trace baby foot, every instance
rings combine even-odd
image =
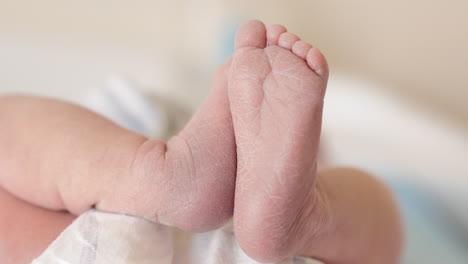
[[[172,170],[173,180],[171,184],[174,190],[178,190],[165,197],[165,210],[160,211],[159,216],[160,221],[191,231],[207,231],[221,227],[226,221],[232,217],[235,185],[236,159],[235,143],[227,91],[227,71],[230,66],[230,59],[215,72],[213,80],[213,87],[204,104],[200,107],[182,132],[167,143],[167,148],[182,149],[172,157],[167,157],[173,162],[165,168]],[[180,153],[185,153],[181,158]]]
[[[241,27],[236,37],[235,50],[230,71],[228,75],[229,97],[237,146],[238,162],[234,214],[235,232],[241,247],[252,257],[258,260],[267,262],[277,260],[288,255],[298,253],[307,234],[303,234],[303,230],[317,230],[321,214],[314,205],[317,198],[315,175],[317,152],[321,128],[323,102],[328,76],[327,62],[319,50],[304,42],[281,26],[275,25],[266,30],[264,25],[258,21],[250,21]]]
[[[227,91],[227,71],[231,65],[229,60],[214,74],[213,87],[207,99],[180,133],[172,138],[165,144],[157,140],[149,140],[140,147],[136,155],[133,176],[128,178],[118,184],[107,199],[99,204],[97,208],[102,210],[139,216],[151,221],[155,221],[189,231],[200,232],[212,230],[220,227],[232,217],[233,209],[236,169],[236,151]]]

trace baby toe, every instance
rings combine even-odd
[[[255,20],[251,20],[242,25],[238,31],[235,41],[235,49],[238,49],[246,47],[265,48],[266,46],[266,30],[265,26],[261,21]]]
[[[292,52],[297,56],[305,60],[307,59],[307,55],[310,50],[312,47],[313,46],[303,41],[298,41],[293,45],[292,50]]]
[[[307,63],[310,68],[317,74],[322,77],[326,79],[328,78],[329,71],[327,62],[323,54],[316,48],[312,48],[308,51],[307,56]]]
[[[284,26],[280,25],[272,25],[268,28],[267,33],[268,46],[269,45],[278,45],[278,42],[280,37],[283,33],[287,32],[287,30]]]
[[[300,40],[300,38],[294,34],[288,32],[284,32],[286,33],[281,34],[278,41],[278,46],[282,47],[283,48],[291,50],[293,46],[296,42]]]

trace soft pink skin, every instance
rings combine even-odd
[[[78,215],[93,206],[103,211],[140,216],[149,220],[175,226],[190,231],[206,231],[218,228],[232,217],[236,166],[236,152],[227,92],[227,82],[226,71],[229,67],[229,61],[215,73],[212,92],[183,131],[166,143],[148,139],[128,131],[97,115],[78,106],[54,100],[20,96],[0,96],[0,185],[0,263],[28,263],[46,249],[49,243]]]
[[[13,264],[30,263],[33,258],[41,254],[46,248],[75,218],[74,216],[65,212],[59,212],[49,211],[26,202],[22,201],[0,188],[0,263],[7,264]]]
[[[328,67],[325,59],[319,50],[290,33],[283,27],[275,25],[267,29],[260,21],[250,21],[243,25],[238,32],[230,71],[228,76],[229,96],[237,146],[238,163],[234,215],[235,234],[240,245],[252,258],[265,262],[272,262],[291,255],[301,255],[314,256],[328,263],[396,263],[401,245],[401,236],[397,211],[389,191],[380,183],[365,173],[350,169],[338,169],[316,173],[316,164],[321,127],[323,103],[328,76]]]
[[[326,61],[319,51],[306,44],[296,44],[300,39],[282,28],[272,27],[274,33],[268,34],[263,22],[251,21],[243,26],[238,32],[235,45],[236,49],[229,74],[229,95],[237,145],[238,163],[234,218],[236,234],[240,244],[248,254],[261,261],[273,261],[295,252],[297,246],[294,240],[302,230],[298,226],[306,225],[300,221],[310,221],[310,229],[315,229],[314,225],[325,213],[314,208],[316,160],[321,128],[322,109],[328,74]],[[296,45],[297,54],[290,50]],[[301,218],[305,213],[310,218]],[[284,32],[277,35],[277,31]]]
[[[137,215],[149,220],[177,226],[189,231],[208,231],[221,226],[232,216],[236,160],[231,118],[223,88],[215,87],[210,96],[183,131],[166,143],[148,139],[119,127],[107,120],[80,107],[52,100],[27,97],[0,97],[0,122],[6,124],[0,132],[0,186],[24,200],[52,210],[66,210],[77,215],[94,206],[98,209],[109,212]]]
[[[365,173],[351,169],[334,169],[316,173],[316,162],[324,94],[328,75],[326,61],[319,51],[278,25],[271,26],[268,31],[260,21],[249,21],[238,31],[235,56],[216,72],[210,95],[181,133],[166,143],[145,138],[123,129],[103,118],[80,107],[53,100],[14,96],[0,97],[0,209],[0,230],[0,250],[0,262],[5,263],[27,263],[45,249],[50,241],[74,219],[73,215],[51,211],[64,210],[77,215],[94,206],[103,211],[135,215],[154,221],[176,226],[189,231],[206,231],[222,226],[234,213],[235,229],[240,246],[252,257],[260,261],[271,261],[295,254],[317,257],[329,263],[374,263],[387,264],[396,263],[401,247],[401,230],[397,210],[390,193],[384,185]],[[35,218],[34,222],[17,220]]]

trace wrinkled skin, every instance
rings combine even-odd
[[[251,257],[260,261],[274,261],[290,255],[312,256],[329,263],[369,263],[392,264],[397,262],[401,249],[402,233],[397,209],[390,192],[383,184],[364,172],[346,168],[317,171],[316,166],[324,96],[328,77],[328,65],[320,52],[278,24],[267,28],[260,21],[249,21],[240,28],[236,38],[234,55],[215,73],[212,91],[184,129],[166,143],[145,138],[126,130],[83,108],[59,101],[31,97],[15,96],[0,96],[0,209],[0,235],[0,256],[1,263],[28,263],[42,251],[77,215],[93,207],[106,212],[127,214],[193,231],[206,231],[218,228],[233,216],[235,232],[241,248]]]

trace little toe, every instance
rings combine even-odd
[[[278,45],[278,41],[280,36],[284,33],[288,31],[287,30],[284,26],[280,25],[272,25],[268,28],[267,33],[268,46],[269,45]]]
[[[307,56],[307,63],[310,68],[317,74],[325,79],[328,78],[329,71],[327,62],[324,56],[318,49],[313,47],[308,51]]]
[[[293,46],[296,42],[300,40],[300,38],[294,34],[288,32],[284,32],[286,33],[281,34],[278,41],[278,46],[282,47],[283,48],[291,50]]]
[[[242,25],[238,31],[235,41],[235,49],[238,49],[242,48],[247,47],[266,48],[266,30],[265,26],[261,21],[255,20],[251,20]]]
[[[292,50],[292,52],[297,56],[305,60],[307,59],[307,55],[310,50],[312,47],[313,46],[303,41],[298,41],[293,45]]]

